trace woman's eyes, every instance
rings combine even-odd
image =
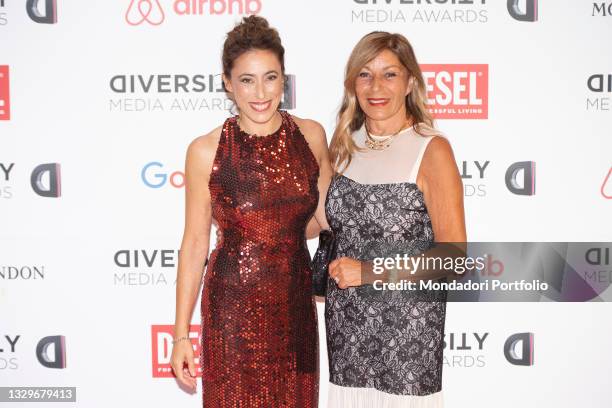
[[[254,80],[251,78],[245,77],[240,80],[241,83],[248,84],[254,83]],[[266,80],[271,81],[273,81],[277,79],[278,77],[278,75],[271,75],[267,77],[266,76]]]
[[[399,75],[395,72],[386,72],[385,74],[384,72],[384,77],[387,79],[393,78],[398,76]],[[369,78],[371,77],[370,73],[366,72],[361,72],[359,75],[360,78]]]

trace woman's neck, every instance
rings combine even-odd
[[[386,136],[395,134],[408,126],[412,122],[406,116],[406,112],[401,109],[398,113],[389,118],[382,120],[377,120],[366,117],[365,124],[369,133],[376,136]]]
[[[276,111],[274,115],[266,122],[262,123],[258,123],[251,120],[245,115],[239,114],[238,122],[241,130],[248,134],[260,136],[265,136],[273,133],[278,130],[282,123],[282,118],[280,112]]]

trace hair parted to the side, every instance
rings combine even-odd
[[[285,52],[278,31],[270,26],[267,20],[261,16],[251,15],[243,18],[232,30],[228,32],[223,46],[222,59],[223,73],[229,78],[236,59],[246,52],[254,49],[271,51],[277,56],[281,65],[283,78],[285,74],[284,56]]]
[[[405,98],[407,117],[412,119],[416,132],[422,135],[439,134],[434,128],[433,119],[426,106],[426,85],[412,47],[408,40],[402,34],[374,31],[361,38],[352,51],[346,66],[345,75],[343,100],[338,114],[337,123],[330,145],[330,157],[335,173],[342,173],[349,165],[356,150],[362,150],[353,142],[352,133],[361,128],[365,120],[365,114],[359,105],[355,92],[355,83],[362,68],[384,50],[389,50],[395,54],[406,69],[413,83],[411,92]]]

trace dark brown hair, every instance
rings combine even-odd
[[[251,15],[243,18],[228,34],[224,43],[222,56],[223,72],[229,79],[235,60],[244,53],[254,49],[271,51],[276,55],[281,65],[282,75],[285,75],[284,55],[285,51],[280,38],[278,31],[270,26],[268,22],[265,18],[255,15]]]

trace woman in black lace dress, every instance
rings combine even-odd
[[[344,99],[330,148],[331,157],[336,173],[327,192],[326,203],[327,220],[337,236],[338,258],[331,263],[325,311],[330,377],[328,407],[442,407],[442,357],[446,303],[446,291],[428,293],[426,300],[414,291],[392,290],[379,291],[362,282],[361,269],[366,261],[395,254],[418,255],[430,249],[434,242],[466,242],[463,202],[463,188],[449,141],[433,128],[433,121],[426,108],[425,83],[411,46],[402,35],[374,31],[361,39],[352,52],[346,68]]]

